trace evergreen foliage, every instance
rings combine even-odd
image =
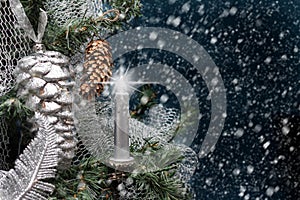
[[[143,199],[172,200],[190,199],[191,198],[183,182],[180,181],[176,176],[176,165],[172,165],[161,170],[153,172],[135,173],[127,173],[114,170],[101,163],[101,161],[93,157],[91,157],[80,161],[79,165],[74,165],[69,169],[64,171],[60,171],[54,181],[56,188],[50,200],[67,199],[65,200],[88,199],[92,200],[97,199]]]
[[[97,18],[89,17],[85,17],[78,19],[73,19],[67,23],[62,27],[57,24],[50,18],[50,22],[47,27],[43,42],[48,50],[52,50],[59,51],[65,55],[70,56],[74,54],[79,51],[80,47],[89,40],[92,40],[94,36],[98,36],[101,31],[105,30],[106,33],[113,33],[118,30],[128,27],[129,23],[132,19],[141,15],[141,5],[140,0],[112,0],[110,3],[111,9],[103,13],[103,15]],[[37,30],[38,18],[40,8],[43,9],[43,0],[21,0],[21,4],[22,3],[29,19],[33,25],[35,31]]]
[[[17,90],[13,89],[5,95],[1,97],[0,98],[0,117],[3,117],[7,119],[17,118],[18,119],[23,120],[27,118],[32,116],[34,112],[24,104],[24,100],[20,98],[17,97],[16,91]]]
[[[162,147],[160,143],[149,138],[141,149],[133,145],[131,147],[132,154],[155,155],[162,159],[158,162],[164,167],[154,165],[149,167],[156,170],[146,170],[140,173],[130,173],[117,171],[103,164],[102,161],[92,156],[80,160],[79,164],[73,165],[68,169],[59,171],[55,179],[52,179],[52,184],[45,183],[47,193],[53,190],[55,184],[55,189],[53,195],[48,199],[53,200],[63,199],[67,200],[84,199],[146,199],[173,200],[190,199],[189,192],[185,185],[177,175],[178,167],[183,155],[177,150],[171,148],[166,151],[161,151]],[[104,37],[103,32],[112,34],[129,26],[128,22],[141,15],[141,5],[140,0],[110,0],[111,10],[106,11],[103,15],[97,18],[85,17],[78,19],[73,19],[67,23],[62,27],[50,20],[46,30],[43,42],[47,49],[61,52],[67,56],[71,56],[80,50],[81,46],[96,37]],[[12,122],[21,119],[23,124],[27,117],[32,116],[33,111],[26,107],[21,99],[16,94],[14,90],[0,98],[0,116],[4,116]],[[43,6],[45,0],[21,0],[29,19],[33,26],[34,30],[37,30],[39,13]],[[45,126],[45,131],[47,134],[42,135],[43,129],[38,133],[38,137],[32,141],[34,145],[40,140],[41,145],[45,143],[44,147],[50,149],[48,153],[52,155],[50,151],[57,147],[53,142],[55,137],[52,128]],[[150,89],[145,91],[151,98],[149,105],[137,105],[136,112],[131,114],[137,118],[149,108],[155,104],[155,93]],[[149,165],[150,159],[145,159],[136,168],[141,169]],[[25,155],[30,150],[35,153],[40,153],[32,151],[35,146],[31,145],[24,151]],[[52,178],[54,170],[51,169],[49,175],[42,178]],[[48,138],[50,146],[46,142],[48,133],[52,138]],[[56,162],[47,167],[54,167]],[[30,187],[34,189],[40,185]],[[40,163],[45,162],[41,158]],[[32,176],[32,181],[36,178]],[[42,193],[43,200],[45,195]],[[25,160],[23,156],[21,159]]]

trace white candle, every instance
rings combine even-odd
[[[121,76],[120,80],[119,80],[115,82],[114,103],[115,112],[114,115],[115,120],[114,127],[115,125],[114,132],[114,156],[110,160],[114,162],[130,162],[134,160],[131,156],[130,158],[129,139],[129,95],[128,91],[124,87],[124,81]]]
[[[115,107],[115,117],[114,142],[115,146],[114,153],[114,159],[117,160],[128,160],[130,156],[129,147],[129,94],[124,92],[123,93],[119,92],[116,92],[115,95],[114,99]]]

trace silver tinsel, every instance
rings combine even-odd
[[[67,168],[70,164],[73,157],[77,142],[72,115],[72,96],[71,92],[74,84],[70,79],[71,79],[70,71],[68,67],[69,63],[69,58],[58,52],[50,51],[44,51],[39,50],[39,52],[23,58],[18,62],[18,67],[15,72],[18,86],[19,85],[18,95],[26,98],[26,105],[34,110],[44,114],[49,122],[53,125],[59,137],[58,141],[60,149],[59,156],[59,168]]]

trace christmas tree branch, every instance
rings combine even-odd
[[[71,166],[68,170],[60,171],[57,176],[55,181],[56,189],[51,200],[66,199],[119,199],[125,195],[129,195],[126,199],[170,199],[175,200],[186,199],[190,199],[190,195],[185,183],[180,180],[176,175],[179,165],[182,160],[182,155],[179,148],[164,148],[164,150],[154,147],[149,143],[142,149],[148,149],[151,151],[158,151],[157,163],[160,163],[161,167],[157,166],[151,168],[157,170],[137,173],[120,172],[105,165],[98,159],[94,157],[90,157],[82,160],[76,165]],[[138,165],[149,164],[145,162],[143,163],[138,163]],[[142,151],[146,157],[146,152]]]
[[[112,9],[105,12],[97,18],[89,17],[77,18],[73,19],[68,22],[62,27],[57,24],[50,19],[44,40],[46,47],[51,50],[55,50],[60,52],[66,55],[70,56],[76,53],[80,48],[82,44],[91,40],[95,36],[99,36],[104,29],[106,33],[113,33],[118,30],[125,28],[129,21],[136,17],[140,16],[141,14],[140,10],[141,8],[140,0],[127,0],[123,1],[115,0],[111,2]]]
[[[21,99],[17,98],[16,90],[14,89],[13,88],[10,92],[0,98],[0,117],[3,117],[7,119],[17,118],[18,119],[23,120],[27,118],[32,116],[34,112],[23,103],[25,102]]]

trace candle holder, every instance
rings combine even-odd
[[[121,69],[116,77],[113,82],[107,82],[104,84],[113,84],[114,88],[113,92],[114,112],[114,150],[113,157],[109,158],[108,164],[114,168],[118,170],[126,171],[130,171],[134,166],[134,158],[130,156],[129,141],[129,97],[130,85],[134,83],[129,82],[129,77],[122,72],[125,72]]]
[[[133,86],[142,84],[151,83],[155,82],[147,82],[131,81],[133,74],[128,72],[121,68],[117,74],[117,77],[115,77],[113,82],[107,82],[114,85],[113,96],[114,94],[114,120],[115,118],[114,127],[114,152],[113,156],[109,160],[109,164],[113,167],[118,170],[128,171],[132,171],[135,165],[135,161],[133,157],[130,156],[129,141],[129,121],[130,117],[129,112],[129,107],[130,91],[135,88]]]

